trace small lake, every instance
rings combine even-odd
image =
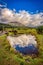
[[[30,35],[22,34],[24,35],[17,36],[11,37],[13,36],[8,36],[7,38],[11,46],[12,47],[16,49],[18,51],[23,54],[37,54],[38,51],[37,46],[37,42],[35,36],[31,35]]]

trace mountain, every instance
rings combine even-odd
[[[13,21],[15,22],[9,22],[7,23],[3,22],[1,23],[0,21],[0,26],[11,27],[25,27],[29,28],[27,27],[32,28],[36,28],[42,26],[43,26],[43,22],[42,21],[40,25],[35,25],[37,26],[30,24],[32,23],[25,25],[17,21]]]
[[[17,22],[11,22],[7,23],[3,22],[4,23],[0,23],[0,27],[8,27],[6,28],[12,27],[10,28],[15,27],[27,27],[21,23]]]
[[[13,26],[26,26],[21,23],[16,21],[14,22],[7,23],[10,25]]]

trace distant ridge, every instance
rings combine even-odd
[[[11,27],[11,28],[14,27],[21,27],[30,28],[34,28],[43,27],[43,25],[37,26],[26,26],[21,23],[15,22],[11,22],[9,23],[0,23],[0,27],[3,26],[8,28]]]
[[[26,26],[21,23],[16,21],[14,22],[7,23],[10,25],[15,26]]]

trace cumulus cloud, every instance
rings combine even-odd
[[[43,25],[43,12],[38,13],[34,14],[28,13],[30,12],[23,10],[21,10],[18,12],[17,13],[15,9],[11,10],[7,8],[3,8],[5,9],[0,9],[0,22],[4,22],[8,23],[13,22],[17,22],[22,24],[26,26],[36,26]]]

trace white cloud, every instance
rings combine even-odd
[[[26,26],[36,26],[43,25],[43,12],[38,13],[34,14],[30,14],[29,12],[24,10],[21,10],[18,12],[17,13],[15,9],[11,10],[7,8],[2,9],[0,11],[1,11],[0,15],[1,13],[0,17],[0,21],[3,22],[3,21],[8,22],[15,22],[16,21],[25,25]]]

